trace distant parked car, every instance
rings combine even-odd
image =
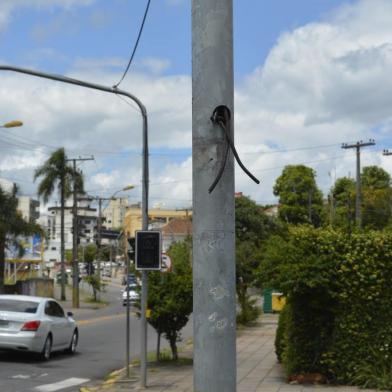
[[[137,284],[137,279],[135,275],[133,274],[129,274],[128,277],[129,285],[136,284]],[[125,274],[122,279],[122,285],[126,285],[127,283],[127,278]]]
[[[138,286],[135,284],[129,286],[129,302],[132,303],[136,302],[139,298],[140,296],[138,290]],[[127,297],[128,299],[127,293],[127,289],[123,290],[122,299],[123,297],[123,305],[126,306],[127,304]]]
[[[65,350],[71,354],[75,353],[78,342],[78,328],[71,312],[65,314],[63,309],[54,299],[38,297],[17,295],[0,295],[0,350],[13,350],[23,352],[27,351],[39,354],[42,360],[47,360],[50,358],[52,351]]]

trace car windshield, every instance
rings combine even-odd
[[[135,291],[137,289],[137,285],[129,285],[129,291]]]
[[[39,303],[37,302],[27,301],[12,299],[0,299],[0,311],[16,312],[23,313],[36,313],[38,308]]]

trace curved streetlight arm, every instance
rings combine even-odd
[[[0,70],[16,72],[33,76],[52,80],[101,91],[128,97],[136,103],[140,109],[143,119],[143,145],[142,184],[142,230],[148,230],[148,192],[149,180],[148,157],[148,129],[147,112],[145,107],[137,97],[123,90],[113,87],[109,87],[93,83],[83,81],[59,75],[47,73],[16,67],[4,65],[0,65]],[[147,372],[147,324],[146,320],[147,298],[147,271],[142,271],[141,319],[142,319],[141,338],[141,383],[144,388],[146,386]],[[130,329],[129,322],[129,299],[127,305],[127,373],[129,370],[129,361],[130,363],[129,350]]]
[[[0,70],[15,72],[52,80],[87,88],[98,90],[118,95],[126,96],[135,102],[138,106],[141,112],[143,119],[143,151],[142,188],[142,226],[143,230],[148,230],[148,190],[149,180],[148,157],[148,127],[147,110],[140,100],[132,94],[126,91],[113,87],[109,87],[102,85],[79,80],[60,75],[47,73],[23,68],[5,65],[0,65]]]

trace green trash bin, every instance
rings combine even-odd
[[[263,292],[263,300],[264,298],[263,305],[263,313],[273,313],[272,304],[272,297],[273,289],[264,289]]]

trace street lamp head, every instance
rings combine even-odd
[[[128,185],[121,190],[123,191],[127,191],[135,188],[135,186],[133,185]]]
[[[8,128],[19,127],[23,125],[23,122],[18,120],[16,120],[8,122],[3,125],[4,128]]]

